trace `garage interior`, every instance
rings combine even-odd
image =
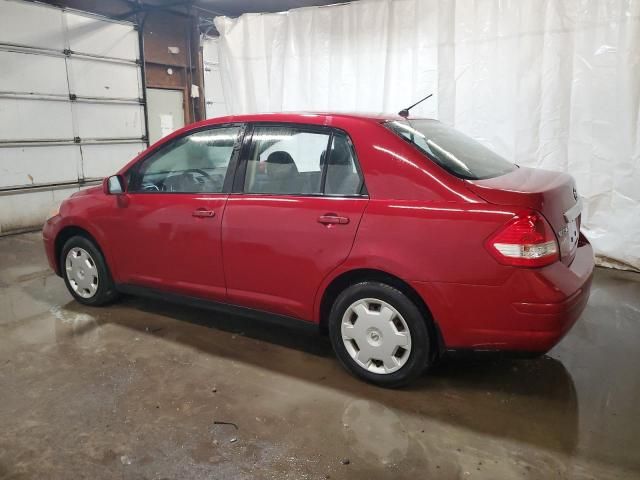
[[[248,478],[640,479],[640,197],[636,186],[640,179],[640,2],[629,0],[476,1],[362,0],[341,4],[323,0],[54,0],[43,2],[0,0],[0,480],[36,478]],[[397,111],[429,93],[436,97],[416,108],[416,114],[442,119],[511,158],[518,157],[527,165],[571,172],[588,207],[583,229],[595,246],[597,267],[587,309],[565,339],[541,359],[517,359],[507,356],[451,355],[410,387],[389,391],[353,379],[337,362],[328,339],[309,326],[283,326],[269,319],[234,316],[133,296],[103,310],[77,304],[47,264],[39,230],[52,211],[70,194],[100,183],[155,141],[190,123],[227,114],[260,111]]]

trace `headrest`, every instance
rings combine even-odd
[[[298,170],[296,165],[289,153],[282,151],[277,151],[270,154],[265,162],[266,166],[266,172],[268,176],[274,179],[280,179],[285,178],[293,174],[297,174]]]
[[[333,145],[329,159],[329,164],[336,165],[351,165],[351,153],[348,145],[345,140],[341,140],[335,139]]]
[[[285,165],[295,165],[293,159],[290,154],[284,151],[275,151],[270,154],[265,162],[267,163]]]
[[[329,165],[338,165],[351,166],[351,152],[349,147],[346,141],[342,140],[334,139],[333,145],[330,150],[329,159]],[[326,160],[326,151],[323,151],[320,156],[320,167],[323,167]]]

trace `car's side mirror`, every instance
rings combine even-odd
[[[114,175],[105,179],[103,183],[103,190],[105,194],[109,195],[113,195],[122,194],[124,191],[123,181],[121,175]]]

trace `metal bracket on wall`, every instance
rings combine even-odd
[[[81,143],[81,138],[79,136],[75,136],[77,137],[74,137],[74,143],[79,144]]]
[[[69,56],[74,53],[71,49],[65,49],[64,48],[63,53],[65,56]]]
[[[74,101],[78,100],[77,99],[77,98],[76,94],[74,94],[70,93],[69,96],[69,100]]]

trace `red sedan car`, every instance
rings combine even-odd
[[[571,175],[521,167],[506,160],[465,135],[435,120],[331,113],[326,114],[265,114],[222,117],[187,126],[155,144],[98,187],[85,189],[63,202],[58,213],[47,221],[43,232],[48,261],[79,303],[98,306],[114,300],[120,292],[157,295],[192,302],[254,310],[313,323],[328,331],[338,358],[351,373],[382,386],[398,386],[418,377],[445,349],[497,350],[544,353],[558,342],[578,318],[587,303],[594,264],[592,248],[580,231],[581,204]]]

